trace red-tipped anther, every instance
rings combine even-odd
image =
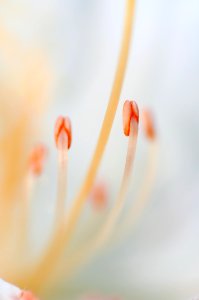
[[[152,140],[154,139],[156,135],[154,123],[154,119],[150,110],[146,109],[143,109],[142,113],[143,125],[145,134],[147,138]]]
[[[134,119],[138,124],[139,122],[139,110],[137,105],[135,101],[130,101],[126,100],[123,107],[123,130],[125,135],[128,136],[129,136],[130,132],[130,124],[132,119]]]
[[[45,158],[47,153],[47,149],[43,144],[36,146],[32,151],[29,158],[29,165],[31,172],[35,175],[40,175],[42,173],[44,165]]]
[[[64,149],[68,148],[69,149],[71,145],[72,137],[71,123],[69,118],[67,117],[59,116],[55,124],[54,135],[56,144],[59,149]]]
[[[35,297],[31,292],[27,291],[23,291],[21,295],[20,300],[37,300],[39,299]]]

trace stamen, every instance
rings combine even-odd
[[[28,161],[28,168],[24,186],[25,186],[24,194],[22,198],[20,203],[19,222],[20,226],[19,227],[19,236],[18,247],[19,255],[24,255],[24,251],[29,251],[27,247],[29,246],[29,239],[28,241],[29,233],[30,208],[31,198],[32,196],[35,183],[35,177],[39,176],[42,172],[44,167],[44,163],[47,153],[47,148],[42,144],[35,146],[30,155]]]
[[[124,223],[122,227],[122,232],[124,233],[128,233],[128,231],[132,230],[133,226],[135,225],[142,214],[147,205],[149,200],[150,200],[150,194],[153,187],[156,176],[157,164],[157,143],[154,143],[151,147],[149,151],[149,155],[148,162],[145,173],[145,177],[144,179],[138,195],[129,210]]]
[[[125,217],[124,221],[118,229],[116,233],[110,241],[111,245],[115,244],[115,242],[121,240],[125,236],[132,232],[132,228],[136,225],[150,199],[150,195],[155,181],[157,171],[158,151],[158,145],[157,136],[155,132],[154,123],[151,112],[145,108],[143,112],[146,112],[145,121],[146,122],[144,128],[146,137],[149,139],[148,160],[147,158],[146,168],[144,171],[144,178],[137,196],[130,207]],[[144,120],[143,117],[142,115],[142,120]]]
[[[145,108],[145,109],[142,110],[142,118],[144,130],[145,134],[147,138],[152,140],[155,139],[156,135],[154,123],[154,121],[151,111]]]
[[[56,205],[55,222],[56,228],[60,222],[62,222],[65,215],[65,202],[66,198],[67,178],[67,164],[68,150],[71,146],[72,136],[71,123],[69,118],[60,116],[57,120],[55,124],[55,128],[54,135],[58,151],[58,181],[57,198]]]
[[[82,263],[83,265],[86,261],[91,259],[93,255],[103,247],[109,239],[112,233],[120,215],[121,210],[123,209],[125,197],[127,193],[129,182],[135,156],[136,146],[137,142],[138,128],[139,113],[137,105],[134,101],[133,106],[136,112],[136,118],[134,114],[131,115],[130,120],[129,140],[127,153],[125,166],[123,176],[120,187],[118,196],[112,209],[106,221],[103,225],[98,234],[90,243],[86,243],[85,247],[81,247],[81,252],[76,253],[65,266],[64,271],[68,274],[75,271],[75,268],[79,268]],[[123,118],[127,118],[125,114],[123,114]],[[123,105],[126,106],[126,103]]]
[[[150,198],[150,196],[155,180],[157,171],[158,151],[158,143],[157,138],[154,127],[154,121],[152,115],[150,111],[144,108],[143,112],[144,112],[142,120],[145,122],[144,125],[145,134],[149,141],[148,157],[146,165],[146,169],[144,172],[144,177],[143,182],[137,196],[130,207],[123,223],[119,229],[114,239],[118,241],[122,236],[126,235],[131,232],[134,225],[136,225],[139,218],[142,214]]]
[[[132,24],[135,4],[135,0],[127,0],[126,5],[126,10],[125,23],[122,44],[113,86],[111,94],[106,112],[98,141],[88,172],[81,188],[77,196],[73,202],[74,203],[68,217],[68,221],[66,224],[62,223],[50,242],[45,252],[29,280],[29,284],[32,284],[35,290],[40,287],[49,276],[54,268],[62,253],[70,239],[91,188],[103,155],[106,144],[110,133],[117,108],[122,87],[127,63],[128,56],[131,37]]]

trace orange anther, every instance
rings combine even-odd
[[[27,291],[23,291],[21,295],[20,300],[37,300],[39,299],[35,297],[31,292]]]
[[[69,149],[71,145],[72,137],[71,123],[69,118],[67,117],[59,116],[55,124],[54,134],[55,140],[57,147],[63,149],[67,148]]]
[[[154,139],[156,135],[154,123],[154,119],[150,110],[146,109],[143,109],[142,114],[143,124],[144,130],[146,137],[152,140]]]
[[[138,123],[139,121],[139,110],[137,105],[135,101],[130,101],[126,100],[123,106],[123,130],[125,135],[128,136],[129,136],[130,132],[130,125],[132,118]]]
[[[39,175],[41,174],[43,170],[44,162],[47,152],[47,150],[45,146],[41,144],[41,145],[36,146],[32,151],[29,158],[29,166],[31,170],[34,175]]]

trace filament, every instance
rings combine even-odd
[[[57,227],[60,222],[62,222],[65,216],[65,203],[67,191],[67,168],[68,152],[68,148],[63,149],[63,148],[59,149],[58,150],[58,182],[57,187],[58,185],[57,192],[56,208],[55,219],[55,226]]]
[[[148,161],[143,182],[135,201],[133,201],[131,206],[119,231],[118,231],[116,236],[118,241],[118,236],[122,236],[126,233],[128,233],[137,222],[137,221],[142,214],[146,206],[149,199],[150,199],[150,195],[156,175],[157,166],[158,150],[157,136],[155,127],[154,120],[152,113],[149,109],[145,108],[142,111],[142,115],[143,129],[146,137],[149,143]]]
[[[24,194],[22,197],[22,201],[20,201],[21,205],[20,204],[19,219],[18,217],[19,223],[19,231],[20,229],[19,238],[19,244],[18,242],[20,252],[23,256],[24,251],[27,250],[29,242],[28,240],[29,226],[28,222],[30,218],[30,208],[31,198],[35,182],[37,177],[41,175],[43,171],[45,158],[46,158],[47,151],[46,147],[42,144],[39,144],[32,149],[32,151],[29,156],[27,169],[28,167],[28,172],[25,179],[25,189]]]
[[[136,224],[139,218],[142,214],[150,198],[150,194],[156,177],[157,166],[158,152],[158,144],[156,139],[154,139],[154,140],[150,142],[150,146],[149,150],[147,168],[146,166],[145,176],[137,197],[136,197],[128,211],[128,212],[122,225],[116,236],[117,239],[125,234],[128,234]]]
[[[110,240],[110,246],[113,246],[117,241],[117,243],[123,238],[131,233],[133,229],[137,224],[145,209],[150,199],[150,195],[152,191],[156,177],[157,170],[158,150],[158,145],[157,138],[149,141],[150,142],[146,167],[145,174],[140,188],[137,195],[129,208],[127,213],[124,217],[124,220],[114,235]]]
[[[55,230],[59,224],[63,222],[65,215],[65,202],[66,198],[67,178],[67,169],[68,151],[69,147],[70,149],[72,138],[72,132],[70,119],[67,117],[59,116],[55,122],[54,137],[58,152],[58,182],[57,199],[56,203],[55,224]]]

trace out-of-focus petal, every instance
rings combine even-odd
[[[3,300],[15,300],[20,299],[21,291],[20,289],[13,285],[4,281],[5,280],[0,279],[0,299]]]

